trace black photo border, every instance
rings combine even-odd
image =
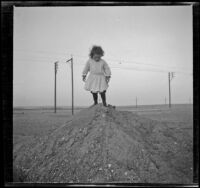
[[[148,184],[144,183],[128,184],[130,183],[124,184],[119,183],[115,184],[111,183],[110,186],[119,186],[146,187],[144,186],[153,187],[182,187],[187,186],[198,187],[199,179],[199,109],[199,73],[200,68],[199,65],[200,61],[199,57],[200,51],[200,42],[199,38],[200,33],[199,26],[200,4],[197,0],[197,2],[129,2],[127,1],[117,2],[85,1],[38,1],[1,1],[1,35],[2,39],[1,46],[2,52],[1,59],[1,107],[2,126],[3,132],[2,130],[3,156],[3,168],[1,168],[3,176],[2,181],[2,185],[8,187],[24,187],[28,186],[33,187],[37,186],[50,187],[81,186],[86,186],[89,184],[58,184],[50,183],[46,184],[24,183],[17,183],[13,182],[13,46],[14,6],[19,7],[42,7],[65,6],[192,6],[193,12],[193,162],[194,160],[193,169],[193,184],[189,185],[173,184]],[[98,183],[93,186],[102,186],[108,185],[103,183]],[[89,186],[92,186],[90,183]]]

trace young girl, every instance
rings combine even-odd
[[[101,58],[104,54],[104,52],[100,46],[93,46],[89,54],[90,58],[87,62],[82,73],[82,77],[84,82],[85,80],[85,84],[84,88],[92,93],[94,101],[94,105],[98,104],[98,93],[100,93],[102,100],[104,106],[107,106],[106,101],[106,91],[108,87],[108,82],[110,81],[111,75],[111,71],[107,63],[102,59]],[[86,81],[86,78],[88,72],[90,72],[90,73]]]

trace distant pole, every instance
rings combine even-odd
[[[74,85],[73,72],[73,57],[71,54],[71,73],[72,87],[72,116],[74,113]]]
[[[56,89],[57,78],[57,74],[58,62],[55,62],[54,68],[55,72],[55,82],[54,87],[55,85],[54,90],[54,113],[56,113],[56,107],[57,109],[56,104],[56,91],[57,87]]]
[[[136,98],[136,109],[137,107],[137,96]]]
[[[168,74],[169,88],[169,108],[171,108],[171,94],[170,81],[170,71]]]
[[[165,106],[166,104],[166,96],[165,98]]]
[[[171,81],[174,77],[175,72],[174,74],[174,72],[170,72],[168,73],[169,87],[169,108],[171,108]]]

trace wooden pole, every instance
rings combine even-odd
[[[171,108],[171,89],[170,86],[171,88],[170,84],[171,79],[170,81],[171,78],[170,77],[170,72],[168,73],[169,87],[169,108]]]
[[[136,98],[136,109],[137,107],[137,96]]]
[[[72,116],[74,113],[74,86],[73,73],[73,58],[71,54],[71,74],[72,88]]]
[[[56,113],[56,83],[57,79],[56,81],[57,71],[57,63],[56,61],[54,66],[55,72],[55,78],[54,91],[54,113]]]

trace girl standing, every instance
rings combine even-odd
[[[101,58],[104,54],[104,53],[103,49],[99,46],[93,46],[91,50],[89,55],[90,57],[86,64],[82,73],[82,76],[83,80],[85,83],[84,89],[91,92],[93,96],[94,101],[94,105],[98,104],[98,93],[100,93],[102,100],[104,106],[107,106],[106,99],[106,91],[108,87],[108,82],[110,81],[111,75],[111,71],[107,63],[102,59]],[[88,72],[90,72],[90,73],[86,81],[86,78]]]

